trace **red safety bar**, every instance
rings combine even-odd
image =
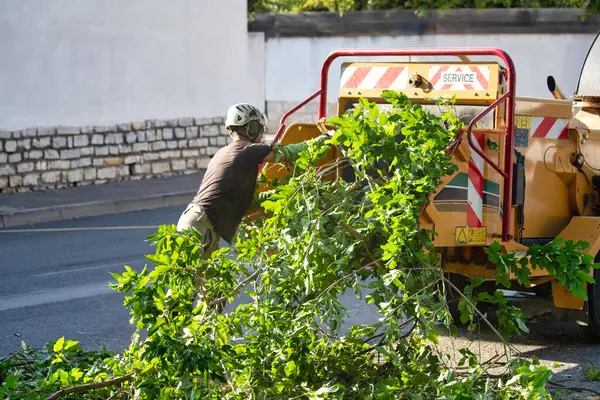
[[[497,48],[433,48],[429,49],[419,48],[387,49],[343,49],[332,52],[325,60],[321,69],[320,88],[314,93],[289,111],[281,117],[280,126],[273,141],[278,141],[285,129],[285,122],[287,118],[315,98],[319,97],[318,119],[326,117],[327,99],[327,90],[329,69],[333,61],[339,57],[374,56],[496,56],[505,63],[508,91],[476,116],[469,124],[467,128],[467,137],[471,150],[477,153],[503,177],[504,181],[503,204],[502,241],[512,240],[511,227],[512,189],[512,157],[514,146],[514,114],[516,90],[516,75],[513,61],[507,53]],[[502,101],[506,101],[505,114],[506,132],[505,160],[503,169],[490,160],[479,148],[473,145],[471,132],[473,127],[478,121],[492,110]]]

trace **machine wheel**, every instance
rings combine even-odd
[[[597,283],[588,285],[588,295],[587,308],[588,324],[587,329],[588,333],[596,342],[600,342],[600,270],[596,269],[594,272],[594,278]],[[596,263],[600,262],[600,254],[596,256]]]

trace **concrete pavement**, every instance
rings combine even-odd
[[[111,182],[101,185],[93,185],[41,191],[0,195],[0,228],[5,228],[22,226],[55,221],[64,221],[81,218],[126,212],[148,210],[164,207],[185,205],[191,200],[199,185],[204,171],[198,173],[169,177],[117,182]]]

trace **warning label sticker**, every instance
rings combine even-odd
[[[530,135],[531,123],[531,116],[521,115],[516,115],[515,120],[515,138],[514,147],[528,147],[528,140]]]
[[[428,77],[430,85],[433,90],[488,90],[490,70],[488,66],[448,65],[439,65],[430,67]]]
[[[463,226],[455,228],[455,244],[460,245],[486,245],[487,239],[487,227],[485,226],[477,228],[474,228]]]

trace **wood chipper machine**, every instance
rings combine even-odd
[[[421,226],[437,231],[434,244],[441,255],[443,269],[457,280],[481,277],[493,284],[494,268],[483,249],[498,241],[502,252],[524,254],[532,244],[545,244],[558,237],[573,241],[584,240],[590,244],[585,251],[598,259],[600,247],[600,39],[596,38],[581,70],[576,93],[571,100],[564,99],[552,78],[548,77],[549,88],[555,98],[528,98],[516,96],[516,71],[510,56],[499,48],[451,48],[351,49],[333,51],[322,64],[319,89],[283,116],[275,140],[285,144],[296,143],[320,134],[316,124],[296,123],[286,126],[285,120],[312,100],[318,99],[318,118],[326,117],[329,71],[332,62],[341,57],[362,58],[391,57],[452,58],[453,61],[365,62],[352,60],[342,63],[337,109],[340,116],[363,98],[380,103],[382,91],[388,89],[404,92],[411,101],[436,109],[435,98],[455,98],[455,107],[467,126],[452,153],[459,170],[454,175],[445,177],[420,218]],[[600,270],[590,271],[598,283],[587,287],[589,298],[587,302],[573,295],[545,270],[531,269],[531,287],[520,287],[515,278],[513,290],[534,292],[552,299],[554,309],[564,316],[574,315],[600,341]],[[265,164],[267,178],[282,178],[289,172],[278,164]],[[321,162],[325,163],[340,156],[335,147]],[[492,61],[471,61],[482,56],[496,59]],[[344,178],[340,170],[337,178]]]

